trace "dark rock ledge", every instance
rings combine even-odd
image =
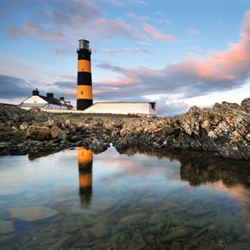
[[[221,104],[217,103],[211,108],[207,108],[201,109],[195,106],[186,113],[172,117],[159,117],[151,118],[132,116],[110,115],[70,114],[51,114],[43,112],[37,109],[23,110],[16,106],[0,104],[0,155],[35,154],[33,153],[58,151],[67,148],[81,146],[89,148],[95,153],[99,153],[107,149],[110,144],[114,145],[119,153],[134,147],[144,148],[149,151],[162,150],[168,151],[175,150],[181,150],[181,152],[193,151],[210,152],[214,156],[230,159],[241,160],[250,160],[250,97],[242,101],[241,105],[234,103],[222,102]]]

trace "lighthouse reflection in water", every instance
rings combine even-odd
[[[83,206],[87,206],[91,203],[92,193],[92,172],[93,158],[93,154],[91,150],[88,150],[82,147],[78,147],[77,152],[78,150],[78,159],[79,179],[79,194],[81,198],[81,202]]]
[[[109,249],[192,249],[196,250],[219,249],[250,249],[250,163],[237,161],[213,160],[197,153],[185,152],[178,153],[168,152],[147,152],[141,149],[127,149],[121,152],[112,147],[100,154],[94,154],[89,150],[80,147],[72,150],[64,150],[57,153],[37,157],[17,156],[0,156],[0,243],[1,249]]]

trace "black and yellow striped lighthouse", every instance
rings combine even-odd
[[[89,41],[84,39],[80,39],[79,42],[79,47],[77,51],[78,55],[78,65],[77,86],[77,110],[84,110],[89,107],[93,104],[92,91],[92,86],[91,65],[91,51],[89,48]]]

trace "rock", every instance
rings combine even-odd
[[[209,223],[210,222],[206,219],[202,219],[196,218],[195,219],[187,221],[183,224],[185,226],[197,228],[205,228]]]
[[[146,243],[144,239],[142,237],[141,233],[138,231],[136,231],[133,235],[133,236],[129,244],[128,249],[129,250],[137,250],[144,249],[146,247]]]
[[[184,222],[185,221],[184,218],[178,215],[171,214],[169,218],[170,218],[170,220],[171,226],[175,226],[182,225]]]
[[[210,218],[209,220],[210,224],[214,226],[216,230],[222,234],[230,234],[231,236],[238,237],[242,235],[244,231],[244,225],[243,221],[239,220],[240,219],[234,216],[225,215],[221,215],[219,216],[215,216]]]
[[[139,213],[130,215],[127,216],[122,218],[121,221],[123,223],[129,224],[134,223],[136,223],[141,220],[145,218],[146,216],[146,214],[144,213]]]
[[[68,247],[66,246],[71,246],[76,239],[75,238],[73,235],[69,235],[65,234],[66,235],[62,235],[59,239],[59,241],[54,244],[50,247],[49,246],[48,250],[58,250],[65,249]]]
[[[201,216],[213,213],[213,211],[209,209],[207,209],[203,207],[195,207],[189,210],[187,210],[187,214],[193,216]]]
[[[1,150],[7,148],[8,149],[11,145],[11,143],[9,142],[0,142],[0,148]]]
[[[245,243],[241,242],[243,243],[237,243],[232,245],[225,248],[223,249],[228,250],[249,250],[249,243]]]
[[[97,238],[102,238],[108,236],[110,232],[110,230],[109,226],[108,226],[104,224],[98,223],[96,224],[89,229],[89,232],[92,237]]]
[[[165,236],[163,237],[161,241],[164,243],[174,241],[180,238],[186,237],[190,235],[191,233],[188,229],[183,227],[184,228],[179,228],[174,231],[169,233]]]
[[[110,249],[109,246],[109,244],[107,243],[98,243],[92,247],[91,250],[105,250]]]
[[[52,139],[51,131],[47,128],[34,127],[30,127],[27,132],[29,138],[31,138],[33,140],[43,141]]]
[[[166,219],[166,217],[164,213],[155,213],[149,217],[148,222],[149,224],[153,224],[164,223]]]
[[[178,242],[173,242],[172,246],[171,244],[171,249],[169,250],[181,250],[182,248],[180,243]]]
[[[67,114],[64,119],[62,114],[51,114],[32,109],[28,111],[20,109],[18,106],[6,105],[0,104],[0,129],[4,130],[4,134],[0,132],[0,139],[2,143],[8,142],[10,144],[0,144],[0,155],[11,154],[23,154],[33,152],[43,152],[55,149],[60,150],[66,148],[77,146],[83,146],[92,149],[95,154],[105,151],[110,143],[114,145],[119,153],[123,153],[134,147],[150,149],[152,151],[162,149],[166,151],[180,149],[182,150],[212,152],[214,156],[228,159],[245,160],[250,160],[250,98],[245,98],[240,105],[227,102],[217,103],[211,108],[200,108],[195,106],[190,108],[186,113],[172,117],[157,117],[153,118],[112,115],[94,115],[90,117],[83,114],[79,122],[79,115],[73,114]],[[27,141],[27,139],[44,142],[47,142],[42,146],[33,148],[33,144],[29,143],[27,147],[23,147],[20,143]],[[56,145],[51,142],[56,139],[60,140],[60,145]]]
[[[0,229],[0,234],[6,234],[14,232],[15,230],[13,223],[13,221],[0,221],[0,226],[1,224]]]
[[[12,208],[9,210],[10,214],[11,217],[25,221],[34,221],[52,217],[58,214],[59,214],[58,211],[42,206],[35,206],[33,207],[20,207]]]

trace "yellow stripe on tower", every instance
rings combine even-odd
[[[88,60],[78,60],[78,72],[86,72],[91,73],[91,62]]]
[[[86,85],[78,85],[77,88],[77,99],[87,99],[92,100],[92,86]]]

